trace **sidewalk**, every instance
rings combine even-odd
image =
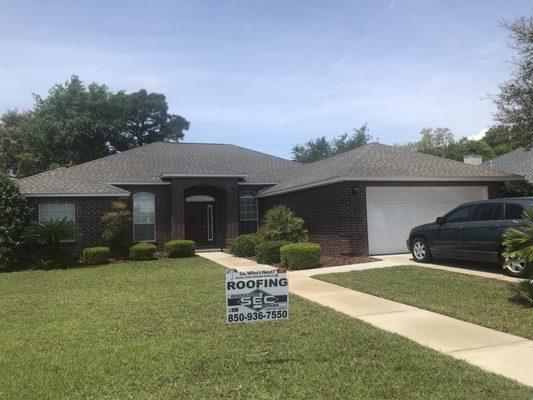
[[[289,272],[289,291],[294,294],[368,323],[381,329],[401,335],[420,344],[456,358],[464,360],[485,370],[499,374],[533,387],[533,341],[494,330],[425,310],[363,293],[311,278],[312,271],[316,274],[320,270],[308,270]],[[256,263],[250,260],[237,258],[227,253],[213,252],[200,255],[228,268],[245,269],[265,269],[273,267]],[[320,269],[321,273],[340,272],[403,265],[394,261],[383,261]]]

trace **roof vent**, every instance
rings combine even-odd
[[[463,158],[464,163],[474,165],[480,165],[482,162],[482,156],[477,154],[472,150],[471,150],[467,156],[466,154]]]

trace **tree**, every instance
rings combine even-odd
[[[365,124],[358,129],[353,129],[353,133],[349,135],[346,133],[334,138],[330,142],[323,136],[307,142],[303,145],[297,145],[292,148],[293,160],[298,162],[307,163],[313,162],[319,160],[357,148],[371,141],[372,137],[368,132],[368,126]]]
[[[71,79],[63,84],[54,85],[45,97],[34,95],[34,110],[27,112],[8,111],[1,117],[0,126],[0,166],[3,171],[19,178],[60,166],[69,166],[93,160],[113,153],[118,150],[125,150],[160,140],[176,141],[183,138],[183,130],[188,129],[189,123],[182,117],[168,113],[168,107],[164,94],[148,93],[144,89],[129,95],[122,91],[115,93],[111,91],[104,85],[95,83],[85,86],[78,76],[73,75]]]
[[[40,170],[34,166],[38,163],[39,156],[35,154],[28,153],[24,145],[24,127],[28,124],[32,117],[32,113],[28,111],[19,112],[18,110],[7,110],[0,118],[0,171],[10,176],[18,175],[23,176],[38,172]]]
[[[533,17],[521,17],[512,22],[504,22],[503,26],[510,32],[511,46],[517,53],[513,60],[514,68],[511,79],[499,85],[500,93],[494,98],[497,108],[496,118],[509,133],[521,146],[528,148],[533,147]]]
[[[485,143],[492,148],[496,157],[507,153],[520,147],[520,143],[515,136],[511,135],[508,130],[504,127],[500,126],[493,126],[486,132],[484,136],[480,141]]]
[[[112,145],[118,150],[125,150],[151,143],[164,140],[169,141],[178,141],[184,137],[183,131],[189,129],[189,122],[181,116],[168,113],[168,107],[165,96],[157,93],[148,93],[143,89],[125,96],[123,92],[118,94],[121,98],[125,106],[124,116],[125,122],[125,126],[118,139],[112,141]]]
[[[112,206],[112,211],[108,212],[101,218],[104,225],[103,235],[103,239],[110,244],[111,249],[117,254],[123,256],[128,255],[128,250],[132,240],[131,235],[131,226],[132,216],[124,201],[115,201]]]
[[[30,212],[25,198],[21,193],[16,183],[11,178],[0,172],[0,267],[10,265],[17,261],[17,250],[23,245],[24,232],[30,220]]]
[[[478,141],[469,139],[464,137],[456,141],[455,136],[451,130],[447,128],[425,128],[420,132],[421,140],[408,143],[402,146],[420,152],[459,161],[463,161],[463,157],[471,152],[482,155],[484,159],[488,159],[492,158],[496,155],[494,149],[487,143],[483,139]]]

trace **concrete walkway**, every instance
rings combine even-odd
[[[405,264],[387,260],[377,262],[303,271],[289,272],[289,289],[292,293],[373,325],[381,329],[401,335],[422,345],[459,359],[464,360],[485,370],[499,374],[533,387],[533,341],[480,326],[415,307],[377,297],[311,278],[317,272],[330,273],[386,267]],[[201,253],[201,255],[228,268],[245,269],[266,269],[272,267],[255,263],[249,260],[234,257],[224,252]]]
[[[414,261],[410,253],[403,254],[397,254],[378,256],[379,259],[400,265],[413,265],[424,268],[441,270],[451,272],[458,273],[492,279],[495,279],[510,282],[516,282],[520,280],[519,278],[514,278],[503,274],[503,271],[494,268],[490,269],[485,265],[478,266],[476,262],[446,261],[440,261],[437,263],[421,263]]]

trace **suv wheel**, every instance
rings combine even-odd
[[[506,257],[502,257],[502,266],[508,275],[514,277],[525,277],[528,270],[528,263],[523,260],[516,260],[510,259]]]
[[[418,262],[429,262],[432,258],[429,247],[425,239],[418,237],[413,240],[411,247],[411,251],[414,259]]]

